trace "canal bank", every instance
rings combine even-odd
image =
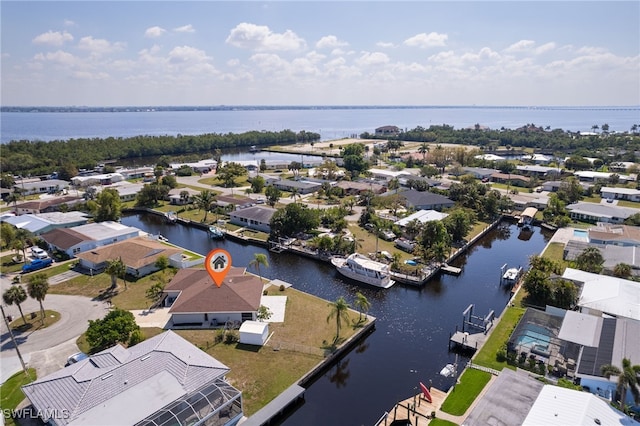
[[[204,229],[167,224],[162,218],[149,215],[136,215],[123,218],[122,222],[153,234],[162,234],[172,242],[204,255],[217,246],[231,252],[235,264],[248,265],[255,253],[263,253],[268,258],[269,267],[262,270],[263,276],[291,282],[299,290],[327,300],[335,300],[343,295],[351,304],[357,291],[363,293],[371,303],[369,314],[376,318],[375,331],[364,336],[351,350],[308,383],[302,400],[280,421],[282,425],[334,425],[373,424],[379,418],[381,411],[413,394],[417,383],[433,381],[433,387],[448,389],[452,384],[452,379],[438,375],[443,366],[454,361],[456,355],[447,351],[449,333],[460,321],[463,311],[470,303],[474,303],[478,312],[502,311],[511,295],[499,286],[499,271],[502,264],[525,264],[530,255],[539,253],[545,246],[549,236],[537,230],[528,241],[519,240],[517,227],[507,222],[491,230],[454,261],[463,269],[459,276],[438,275],[423,287],[397,286],[382,291],[343,280],[331,265],[289,253],[272,253],[265,247],[253,246],[230,240],[211,240]]]

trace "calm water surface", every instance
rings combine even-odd
[[[537,228],[529,240],[519,239],[519,228],[514,224],[505,223],[484,238],[454,264],[463,267],[463,273],[458,277],[443,275],[420,288],[398,285],[386,290],[381,290],[360,286],[342,279],[329,264],[289,254],[276,254],[262,248],[238,243],[227,240],[215,241],[208,239],[205,231],[178,225],[168,225],[157,216],[135,215],[122,218],[122,223],[155,234],[162,234],[172,242],[204,255],[218,246],[230,252],[235,266],[247,266],[256,252],[267,255],[270,267],[262,270],[264,277],[277,278],[293,283],[296,288],[330,301],[343,295],[352,304],[356,292],[361,291],[371,303],[370,314],[377,318],[376,329],[338,363],[317,379],[306,391],[304,403],[281,423],[285,425],[371,425],[397,402],[415,394],[420,380],[447,391],[454,379],[440,376],[439,372],[446,364],[455,361],[455,354],[447,352],[449,335],[462,323],[462,313],[469,304],[475,304],[474,314],[482,316],[494,310],[498,315],[507,304],[510,294],[499,286],[501,266],[506,263],[510,266],[526,266],[529,256],[541,252],[551,236]]]

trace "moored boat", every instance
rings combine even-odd
[[[384,263],[375,261],[361,254],[353,253],[346,258],[338,257],[332,257],[331,262],[341,274],[348,278],[380,288],[389,288],[395,284],[395,280],[391,280],[390,267]]]
[[[209,237],[213,239],[220,239],[224,238],[225,234],[223,230],[215,226],[210,226],[209,229]]]

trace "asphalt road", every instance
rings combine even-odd
[[[40,378],[64,366],[68,356],[78,351],[75,339],[87,330],[88,320],[100,319],[109,311],[106,303],[79,296],[47,295],[43,303],[45,309],[57,311],[61,314],[61,320],[46,329],[29,332],[14,334],[19,350],[28,367],[35,367]],[[20,362],[4,321],[0,321],[0,384],[12,375],[21,370]],[[36,300],[29,298],[21,306],[25,315],[39,311],[39,304]],[[3,304],[6,315],[11,315],[14,319],[20,316],[19,310],[15,305],[7,306]],[[0,280],[0,289],[3,293],[11,285],[11,278],[2,276]]]

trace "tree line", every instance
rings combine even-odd
[[[279,132],[253,131],[237,134],[230,133],[224,134],[182,135],[166,135],[158,136],[144,135],[131,137],[83,138],[45,142],[24,140],[10,142],[3,145],[0,167],[3,172],[19,175],[47,175],[67,164],[72,164],[78,168],[93,169],[97,164],[110,160],[122,160],[167,155],[184,155],[211,152],[217,149],[256,146],[280,145],[316,141],[320,139],[320,135],[313,132],[284,130]]]

